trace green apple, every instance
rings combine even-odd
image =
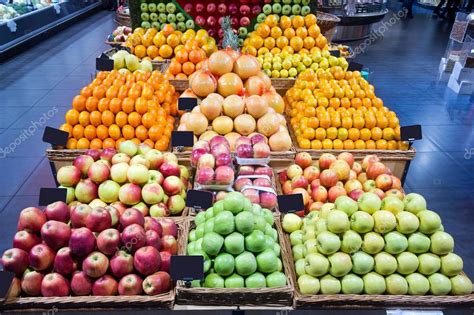
[[[305,257],[304,255],[305,251],[305,249],[303,244],[298,244],[294,246],[293,245],[292,250],[294,261],[298,260]]]
[[[423,233],[418,232],[409,236],[408,241],[408,251],[413,252],[411,253],[419,254],[427,252],[430,248],[430,244],[431,244],[430,238],[423,234]]]
[[[213,208],[213,215],[216,215],[224,211],[224,201],[222,200],[220,200],[215,203],[214,204],[212,208]]]
[[[257,255],[256,259],[257,263],[257,270],[263,273],[271,273],[277,271],[278,267],[278,258],[273,250],[274,249],[267,249]]]
[[[243,277],[235,273],[230,276],[226,278],[224,282],[225,288],[244,288],[245,286],[245,282]]]
[[[204,225],[204,233],[206,234],[214,231],[214,224],[215,222],[214,218],[211,218],[207,220]]]
[[[285,232],[290,233],[291,233],[301,228],[302,223],[302,219],[298,216],[296,214],[290,213],[285,215],[282,222],[282,226]]]
[[[290,237],[290,241],[292,246],[298,245],[299,244],[303,244],[302,238],[303,234],[303,231],[301,230],[297,230],[293,232],[291,232]]]
[[[431,253],[425,253],[418,256],[419,261],[419,265],[418,272],[419,272],[424,275],[430,275],[436,272],[440,269],[441,265],[441,261],[439,257],[439,256],[436,255]]]
[[[329,260],[324,256],[318,253],[310,253],[305,259],[305,273],[310,275],[313,276],[318,277],[326,274],[329,270]]]
[[[388,294],[395,295],[406,295],[408,291],[408,284],[405,278],[397,274],[393,274],[385,278],[386,286],[386,291]]]
[[[281,253],[281,248],[279,244],[278,243],[274,243],[273,248],[273,250],[278,257],[280,257]]]
[[[239,213],[235,216],[235,229],[239,232],[245,235],[250,233],[253,231],[254,225],[254,215],[250,212],[248,211],[244,211]]]
[[[419,263],[418,257],[414,254],[410,252],[403,252],[397,256],[397,262],[398,266],[397,268],[397,272],[403,275],[407,275],[413,273],[418,269]]]
[[[231,212],[235,215],[242,211],[245,204],[244,199],[246,198],[239,192],[231,192],[226,195],[227,196],[223,199],[224,201],[224,209]]]
[[[275,271],[275,272],[268,274],[266,278],[266,286],[269,288],[282,287],[286,285],[286,283],[287,283],[285,274],[279,271]]]
[[[348,216],[344,211],[338,210],[334,210],[330,212],[329,213],[327,217],[327,222],[328,230],[333,233],[339,234],[344,232],[348,230],[350,226],[350,224]]]
[[[196,228],[196,238],[198,239],[202,239],[204,237],[205,233],[205,222],[204,224],[198,225]]]
[[[372,255],[376,254],[381,251],[384,247],[385,243],[383,238],[380,234],[373,232],[369,232],[364,235],[363,243],[362,246],[362,250],[367,253]]]
[[[335,205],[332,203],[325,203],[321,208],[319,217],[323,219],[327,219],[328,214],[335,209]]]
[[[258,272],[255,272],[247,277],[245,280],[245,287],[250,288],[265,288],[266,286],[266,279],[264,275]]]
[[[245,240],[243,235],[239,233],[235,232],[225,237],[224,244],[225,251],[231,254],[236,255],[237,255],[241,253],[245,250]]]
[[[408,284],[408,294],[411,295],[424,295],[428,292],[430,288],[430,284],[427,278],[424,276],[418,273],[413,273],[407,276],[406,275],[406,279]]]
[[[351,229],[359,233],[365,233],[369,232],[373,230],[374,223],[374,219],[373,218],[369,213],[362,211],[356,211],[351,217]]]
[[[452,287],[450,279],[444,275],[439,273],[434,273],[428,277],[428,280],[430,284],[430,293],[434,295],[448,295],[451,291]]]
[[[235,258],[235,268],[238,274],[242,276],[248,276],[256,272],[257,268],[257,262],[255,257],[252,253],[248,252],[243,252]]]
[[[316,230],[315,232],[314,228],[310,227],[311,228],[307,228],[304,230],[303,231],[302,241],[305,242],[308,240],[315,239],[316,237]]]
[[[441,226],[441,219],[438,214],[432,211],[428,210],[423,210],[419,212],[418,211],[417,215],[420,221],[419,231],[425,234],[431,234],[439,230]]]
[[[387,233],[395,229],[396,225],[396,219],[393,213],[389,211],[383,210],[379,210],[381,211],[377,211],[372,215],[374,219],[374,231],[382,234]]]
[[[254,230],[254,231],[245,237],[245,246],[246,250],[256,253],[262,252],[265,248],[266,247],[265,240],[265,235],[262,231],[258,230]]]
[[[235,262],[234,261],[234,257],[231,255],[227,253],[221,253],[215,258],[214,262],[214,266],[215,272],[221,276],[227,276],[231,275],[234,271]]]
[[[204,283],[204,287],[213,288],[223,288],[225,287],[224,280],[221,276],[216,273],[209,273],[205,278]]]
[[[442,257],[441,258],[441,273],[442,273],[447,276],[451,277],[456,275],[460,273],[463,269],[463,261],[461,257],[453,253],[448,253],[448,254]]]
[[[321,232],[326,231],[328,230],[327,225],[327,220],[322,218],[320,218],[316,221],[315,226],[315,230],[317,235],[318,234]]]
[[[403,201],[405,205],[405,210],[413,213],[416,214],[419,212],[427,209],[427,205],[426,201],[424,197],[416,193],[410,193],[405,196]]]
[[[379,211],[381,206],[381,201],[379,197],[374,193],[368,192],[362,194],[358,200],[359,210],[364,211],[371,214],[375,213],[378,209]]]
[[[439,231],[437,231],[430,236],[431,244],[430,251],[438,255],[445,255],[453,251],[454,245],[454,241],[453,237],[449,234],[445,232]]]
[[[148,12],[148,5],[146,3],[142,3],[140,6],[140,11],[143,12]]]
[[[199,224],[204,224],[206,220],[206,216],[205,218],[206,213],[204,212],[200,212],[196,215],[195,220],[196,227],[197,226],[201,225]]]
[[[298,277],[299,277],[306,274],[306,258],[301,258],[295,262],[295,270]]]
[[[396,197],[392,196],[387,196],[382,200],[381,209],[389,211],[396,215],[399,213],[404,210],[404,205],[403,201],[402,201]]]
[[[375,262],[372,256],[362,251],[361,251],[354,253],[351,258],[352,258],[352,272],[353,272],[360,275],[368,274],[367,273],[373,270]]]
[[[342,291],[342,293],[347,294],[360,294],[363,292],[364,288],[364,281],[358,276],[351,273],[344,276],[341,281]]]
[[[212,207],[208,209],[205,212],[205,216],[206,220],[210,219],[214,217],[214,208]]]
[[[349,230],[344,233],[342,237],[341,248],[342,251],[346,253],[351,254],[356,252],[361,248],[362,244],[362,239],[360,235],[356,232],[352,230]]]
[[[312,239],[305,241],[304,245],[305,253],[305,257],[309,254],[313,253],[317,253],[318,252],[317,247],[317,243],[316,239]]]
[[[341,289],[341,285],[340,281],[336,278],[330,275],[326,275],[320,279],[320,289],[322,294],[336,294],[340,293]]]
[[[419,221],[418,217],[414,214],[410,212],[406,211],[403,211],[396,214],[397,223],[397,227],[396,228],[398,232],[405,234],[410,234],[418,230],[419,225]]]
[[[348,254],[341,252],[337,252],[329,256],[330,267],[329,272],[332,276],[339,277],[341,277],[345,275],[351,271],[352,267],[352,263],[351,258]]]
[[[211,233],[206,233],[203,238],[203,240],[202,247],[205,253],[211,256],[216,256],[220,251],[224,243],[224,238],[220,235],[214,232],[209,232]]]
[[[462,275],[458,275],[451,278],[451,283],[452,289],[451,294],[454,295],[464,295],[471,294],[472,292],[472,283],[470,279],[466,276]]]
[[[375,272],[371,272],[363,276],[364,286],[364,292],[367,294],[383,294],[386,290],[386,286],[384,277]]]
[[[289,69],[289,76],[292,77],[296,77],[298,73],[296,68],[293,67]]]
[[[386,252],[381,252],[377,254],[376,254],[374,258],[375,262],[375,271],[379,274],[385,276],[387,276],[393,273],[397,270],[397,261],[395,257],[390,254]]]
[[[404,251],[408,248],[408,241],[406,237],[402,234],[398,232],[394,231],[393,231],[391,232],[390,232],[384,236],[385,244],[384,250],[389,253],[392,254],[398,254]]]
[[[351,198],[347,196],[339,196],[335,201],[335,206],[337,210],[339,210],[343,211],[349,216],[350,216],[355,213],[358,209],[358,203],[354,200]]]
[[[301,275],[298,279],[298,286],[301,293],[305,295],[314,295],[318,293],[320,289],[320,281],[316,278],[309,275]]]
[[[338,236],[328,231],[323,231],[317,235],[317,247],[319,252],[326,255],[330,255],[338,251],[341,245],[341,242]]]

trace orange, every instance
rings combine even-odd
[[[143,86],[145,87],[143,88],[141,97],[147,100],[151,100],[153,96],[154,90],[152,86],[148,84]]]
[[[142,142],[150,147],[150,148],[154,148],[154,142],[152,140],[148,139],[147,139]]]
[[[92,96],[88,98],[85,104],[86,110],[90,112],[91,112],[97,109],[98,103],[99,100],[94,96]]]
[[[290,45],[296,52],[300,51],[303,47],[303,39],[302,39],[299,37],[292,37],[290,41]]]
[[[89,125],[85,127],[84,132],[84,137],[90,140],[94,139],[96,136],[96,128],[94,126],[90,125]]]
[[[82,95],[78,95],[73,98],[72,106],[75,110],[80,111],[84,110],[87,98]]]
[[[305,21],[303,17],[298,15],[297,15],[292,18],[292,24],[294,29],[298,29],[299,27],[303,27],[305,25]]]
[[[264,45],[267,49],[271,49],[275,47],[276,42],[274,38],[272,37],[267,37],[264,41]]]
[[[384,107],[383,106],[383,101],[379,98],[377,97],[372,100],[373,106],[377,107],[378,108]]]
[[[134,107],[135,101],[133,99],[126,97],[128,98],[126,98],[122,100],[122,104],[121,106],[123,111],[128,114],[129,113],[131,113],[134,109],[135,105]]]
[[[360,130],[360,139],[366,141],[371,139],[371,132],[368,128],[364,128]]]
[[[355,149],[360,150],[364,150],[366,148],[366,144],[365,141],[359,139],[354,142]]]
[[[188,61],[188,52],[186,50],[182,49],[183,50],[178,51],[175,56],[175,60],[180,63],[182,64]]]
[[[101,116],[102,124],[105,125],[107,127],[108,127],[114,122],[114,118],[115,116],[111,111],[107,110],[102,113],[102,118]]]
[[[329,139],[325,139],[322,141],[322,145],[323,149],[333,149],[333,144],[331,140]]]
[[[290,18],[287,16],[281,16],[279,22],[279,26],[284,30],[288,28],[292,27],[292,25],[291,18]]]
[[[265,19],[264,23],[270,27],[270,28],[278,25],[278,16],[274,15],[268,15]]]
[[[73,128],[72,132],[72,136],[76,139],[78,140],[83,137],[84,133],[84,127],[81,125],[75,125]]]
[[[396,117],[390,117],[389,120],[389,127],[391,128],[395,128],[399,126],[399,119]]]
[[[314,24],[310,26],[306,25],[307,29],[308,27],[308,32],[309,36],[315,39],[320,35],[320,29],[318,25],[316,24]]]
[[[179,45],[180,41],[180,38],[175,34],[170,34],[167,38],[166,43],[173,48]]]
[[[159,55],[159,51],[157,47],[153,45],[152,45],[148,47],[146,51],[148,57],[153,58],[157,57]]]
[[[371,136],[372,140],[374,140],[376,141],[381,139],[383,134],[382,135],[382,131],[379,127],[375,127],[371,129]]]
[[[153,38],[153,42],[155,46],[159,47],[166,43],[166,37],[162,32],[158,32]]]
[[[363,117],[359,116],[355,116],[353,119],[353,127],[358,129],[362,129],[364,126],[365,122]]]
[[[109,126],[108,132],[110,137],[115,140],[119,139],[121,137],[121,133],[119,125],[113,124]]]
[[[91,124],[95,127],[96,127],[101,124],[101,113],[98,111],[94,111],[90,113],[89,119]]]
[[[348,136],[350,140],[355,141],[359,139],[360,137],[360,133],[359,129],[354,128],[350,128],[348,131]]]
[[[338,135],[338,129],[335,127],[331,127],[327,129],[326,130],[327,138],[331,139],[332,140],[336,139]]]
[[[128,97],[135,100],[136,99],[141,96],[141,88],[137,88],[140,86],[132,86],[128,93]]]
[[[84,127],[90,124],[90,113],[86,111],[84,111],[80,113],[78,119],[80,124]]]
[[[59,129],[68,133],[69,134],[68,137],[71,137],[72,136],[72,132],[73,128],[71,125],[66,123],[67,124],[62,124]]]
[[[316,25],[317,21],[316,15],[312,14],[309,14],[304,17],[304,20],[306,27],[310,27],[312,25]]]
[[[96,127],[96,134],[98,139],[103,140],[107,138],[108,136],[108,129],[107,127],[103,125],[100,125]]]
[[[289,42],[288,38],[284,36],[281,36],[277,38],[276,43],[277,47],[281,48],[281,49],[285,47],[289,44]]]
[[[169,144],[165,138],[161,139],[156,142],[155,143],[155,149],[162,151],[164,151],[168,149],[168,146]]]
[[[171,24],[165,24],[162,30],[163,34],[166,36],[168,36],[174,32],[175,30]]]
[[[86,86],[87,87],[82,88],[80,92],[80,95],[84,96],[86,98],[90,97],[91,96],[92,96],[93,91],[90,87]]]
[[[187,75],[191,75],[195,70],[195,65],[191,62],[187,61],[189,62],[185,62],[182,66],[182,69],[183,73]]]
[[[308,33],[307,28],[303,26],[296,29],[296,36],[301,37],[299,38],[305,39],[307,37]]]
[[[303,42],[304,48],[308,49],[312,49],[315,45],[316,44],[314,38],[310,37],[305,37],[307,38],[304,38]]]
[[[162,129],[158,125],[154,125],[150,127],[148,131],[148,139],[149,137],[152,141],[156,141],[159,140],[162,134]]]
[[[77,147],[77,140],[74,138],[70,138],[67,140],[66,147],[68,149],[76,149]]]
[[[102,140],[95,138],[90,141],[90,148],[93,149],[102,149]]]
[[[100,112],[104,112],[104,111],[109,109],[109,105],[110,101],[108,98],[102,98],[101,100],[100,98],[98,105],[98,109]]]
[[[383,116],[377,116],[376,121],[377,119],[377,126],[382,129],[383,129],[387,127],[388,127],[389,122],[387,117]]]
[[[331,98],[329,104],[329,106],[335,108],[335,109],[339,108],[340,104],[340,99],[338,98]]]
[[[322,144],[320,140],[314,139],[316,140],[311,141],[311,149],[316,150],[320,150],[322,148]]]
[[[195,64],[196,64],[205,60],[206,58],[206,54],[204,50],[200,49],[194,49],[189,52],[189,61],[190,61]]]
[[[71,110],[68,110],[65,116],[65,122],[72,126],[78,124],[79,120],[79,114],[78,110],[74,109],[69,109]]]
[[[349,117],[343,117],[342,120],[342,127],[346,128],[347,129],[353,128],[352,127],[352,119]]]
[[[371,140],[369,140],[365,142],[366,150],[374,150],[376,149],[376,145],[375,141]]]
[[[117,113],[115,117],[115,123],[120,127],[122,127],[126,125],[127,123],[127,119],[128,115],[125,112],[121,111]]]
[[[106,93],[106,97],[111,99],[117,97],[118,93],[118,87],[114,86],[110,86],[107,90]]]
[[[275,26],[271,28],[270,36],[274,38],[275,39],[276,39],[281,36],[282,36],[283,33],[280,27],[276,26]]]
[[[155,119],[154,115],[148,112],[142,116],[142,124],[147,128],[149,128],[154,125],[156,120]]]
[[[260,37],[265,38],[269,36],[271,31],[271,30],[270,26],[264,23],[261,23],[257,28],[256,32]]]
[[[376,118],[372,115],[366,115],[365,118],[365,127],[371,129],[376,126],[377,120],[376,122]]]
[[[382,139],[376,141],[376,148],[382,150],[387,150],[388,146],[388,144],[386,140]]]
[[[173,50],[171,46],[164,44],[166,45],[162,45],[159,49],[159,55],[164,58],[170,58],[173,52]]]
[[[139,114],[143,114],[147,112],[148,110],[148,103],[146,99],[142,97],[139,97],[135,102],[135,111]],[[135,125],[134,127],[136,127]]]
[[[135,137],[142,141],[146,140],[148,135],[147,136],[148,130],[143,125],[139,125],[135,130]]]
[[[127,124],[128,125],[123,126],[122,129],[122,134],[124,138],[128,140],[132,139],[135,135],[135,130],[132,126]]]
[[[77,149],[89,149],[90,147],[90,141],[88,139],[84,138],[80,138],[77,142]]]
[[[137,145],[138,145],[142,142],[138,139],[136,138],[134,138],[130,140],[135,143]]]
[[[384,128],[382,138],[388,141],[390,140],[394,140],[395,138],[395,133],[393,129],[391,128]]]
[[[147,52],[147,48],[143,45],[140,44],[140,45],[135,46],[133,51],[134,55],[141,59],[142,58],[146,56]]]
[[[172,60],[169,65],[168,70],[171,74],[176,75],[180,73],[181,73],[182,69],[182,65],[177,61],[176,60]]]
[[[343,148],[343,141],[339,139],[335,139],[333,142],[333,149],[338,150],[342,150]]]
[[[327,43],[327,39],[321,34],[316,38],[316,46],[322,49],[325,47],[326,47]]]
[[[348,139],[343,142],[344,148],[344,150],[353,150],[355,147],[354,142],[352,140]]]
[[[299,142],[299,147],[302,149],[309,149],[311,148],[311,144],[310,140],[306,139],[301,139]]]
[[[137,112],[133,112],[128,115],[128,122],[131,126],[136,128],[138,126],[141,124],[141,115]]]
[[[122,100],[118,98],[113,98],[110,102],[109,104],[109,108],[112,113],[117,114],[120,110],[121,112],[121,106]]]
[[[109,148],[115,148],[115,140],[111,138],[107,138],[104,140],[103,141],[102,145],[104,149]]]
[[[387,149],[390,150],[397,150],[398,148],[398,146],[397,141],[393,140],[389,140],[387,144]]]
[[[294,29],[292,28],[289,28],[285,29],[283,34],[286,38],[290,39],[294,37],[295,37],[296,33]]]

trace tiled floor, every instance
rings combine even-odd
[[[447,23],[432,19],[426,10],[415,8],[416,17],[412,20],[400,20],[385,32],[385,37],[372,44],[356,60],[370,69],[370,80],[376,87],[376,92],[386,104],[397,112],[403,125],[423,124],[423,139],[415,144],[418,153],[410,168],[405,188],[410,191],[420,192],[427,198],[430,209],[438,211],[442,216],[445,229],[454,235],[456,242],[456,251],[463,256],[467,273],[474,279],[474,248],[471,242],[471,231],[474,224],[474,155],[466,160],[465,151],[474,148],[474,102],[467,96],[458,96],[446,88],[446,84],[436,82],[439,60],[445,51],[450,28]],[[72,98],[90,79],[94,69],[96,56],[105,49],[104,38],[115,27],[111,15],[106,12],[100,12],[54,36],[0,65],[0,206],[0,218],[2,225],[0,232],[0,253],[10,246],[19,211],[24,207],[37,204],[39,187],[52,187],[54,183],[44,151],[48,145],[41,142],[42,130],[46,125],[57,126],[62,123],[64,114],[70,106]],[[44,114],[48,117],[46,124],[37,127],[33,135],[24,140],[21,136],[23,129],[36,125]],[[15,151],[7,154],[5,149],[10,146]],[[359,43],[351,43],[354,47]]]

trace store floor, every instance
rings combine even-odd
[[[370,70],[370,81],[375,85],[377,95],[383,99],[385,104],[397,112],[403,125],[423,124],[423,139],[415,144],[417,155],[410,168],[405,188],[409,192],[415,191],[424,195],[428,201],[429,208],[440,213],[445,228],[456,240],[456,252],[464,258],[466,272],[474,280],[474,247],[472,243],[472,227],[474,223],[474,105],[469,96],[459,96],[446,88],[446,84],[437,82],[437,74],[440,58],[444,54],[450,30],[449,24],[431,18],[429,11],[415,7],[415,19],[390,21],[393,13],[389,13],[386,18],[384,37],[358,47],[366,51],[355,59]],[[0,253],[10,246],[19,213],[24,207],[37,205],[39,189],[43,187],[53,187],[54,183],[44,150],[49,146],[41,141],[43,128],[48,125],[56,127],[63,123],[65,112],[70,108],[72,99],[82,87],[89,83],[95,68],[95,57],[107,48],[103,41],[114,27],[111,13],[102,11],[51,37],[0,65],[0,223]],[[361,43],[350,43],[355,47]]]

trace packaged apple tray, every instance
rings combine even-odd
[[[122,309],[137,308],[152,307],[156,309],[172,309],[174,305],[176,293],[176,287],[174,281],[171,290],[163,294],[152,296],[143,295],[125,296],[80,296],[58,297],[30,297],[8,298],[4,300],[0,299],[0,310],[26,310],[31,311],[37,309],[48,309],[56,312],[60,309],[72,309],[76,310],[85,309],[89,310],[112,309]],[[189,220],[181,220],[175,221],[178,227],[178,243],[182,245],[184,237],[187,243],[187,237],[189,230]]]
[[[245,306],[268,307],[276,307],[291,306],[293,301],[294,283],[294,277],[290,277],[290,269],[293,263],[291,259],[291,247],[288,247],[289,243],[282,243],[284,235],[279,217],[275,216],[275,226],[277,230],[279,242],[281,249],[281,255],[283,266],[283,271],[287,279],[287,285],[277,288],[219,288],[187,287],[183,281],[178,281],[176,287],[176,303],[180,305]],[[188,240],[188,233],[184,237],[179,237],[178,252],[179,255],[186,255]],[[195,226],[194,219],[191,218],[188,226],[191,231]]]

